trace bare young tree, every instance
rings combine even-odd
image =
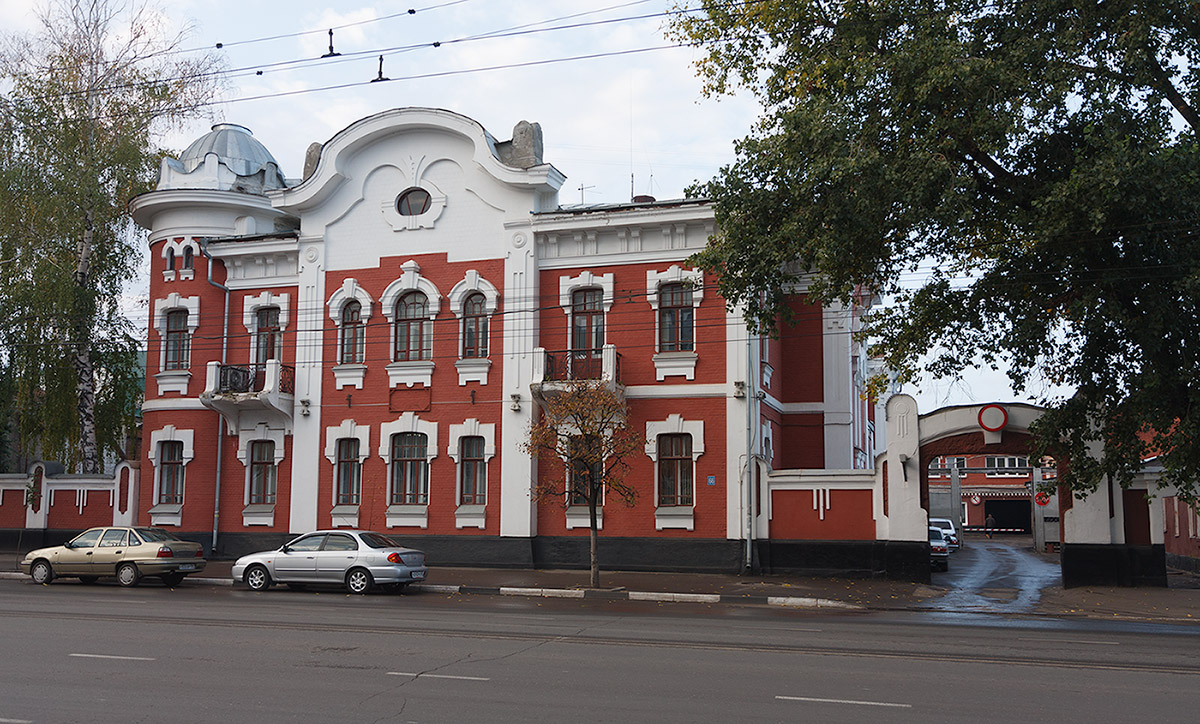
[[[644,453],[647,439],[629,426],[625,400],[604,380],[574,380],[560,393],[547,395],[540,417],[532,424],[524,449],[546,461],[561,460],[565,469],[565,480],[552,476],[541,476],[534,492],[535,499],[540,501],[557,500],[565,507],[586,505],[589,513],[590,535],[590,587],[599,588],[598,536],[598,509],[606,499],[615,496],[630,507],[637,502],[638,490],[625,481],[629,456]]]
[[[141,239],[125,208],[130,197],[152,188],[163,152],[156,141],[166,131],[204,112],[220,87],[221,63],[212,54],[182,53],[184,31],[170,32],[162,13],[143,3],[128,4],[111,0],[59,0],[42,11],[39,34],[7,38],[0,56],[0,193],[7,201],[0,209],[0,363],[16,389],[11,403],[24,446],[36,446],[83,473],[98,473],[105,452],[119,454],[124,435],[131,427],[141,389],[138,355],[140,332],[133,330],[119,303],[125,285],[135,276]]]

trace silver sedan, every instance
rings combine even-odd
[[[427,574],[424,552],[401,546],[382,534],[370,531],[341,529],[317,531],[300,536],[277,549],[243,556],[236,561],[232,569],[234,582],[244,582],[252,591],[262,591],[277,583],[284,583],[295,589],[308,584],[341,584],[351,593],[365,594],[377,585],[402,588],[413,582],[424,580]]]

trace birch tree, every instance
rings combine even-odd
[[[0,194],[6,201],[0,208],[0,364],[14,391],[11,401],[23,449],[40,448],[40,455],[61,459],[71,470],[99,473],[105,453],[122,454],[133,425],[141,389],[138,356],[141,332],[133,329],[121,305],[122,293],[136,274],[141,239],[125,209],[130,197],[152,188],[164,152],[157,144],[164,133],[203,111],[220,85],[220,62],[208,54],[181,53],[185,33],[169,31],[164,16],[147,5],[101,0],[61,0],[40,11],[41,30],[33,36],[7,37],[0,60]]]

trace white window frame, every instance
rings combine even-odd
[[[175,392],[186,395],[191,376],[191,359],[192,350],[189,344],[187,365],[181,369],[166,370],[167,340],[167,316],[171,311],[183,310],[188,312],[187,327],[189,338],[193,338],[199,326],[200,314],[200,296],[183,297],[175,291],[165,297],[154,301],[154,327],[159,334],[160,342],[158,372],[154,375],[157,383],[159,397],[168,392]]]
[[[648,270],[646,274],[647,282],[647,300],[654,314],[655,343],[653,361],[655,365],[657,381],[662,381],[669,376],[683,376],[688,381],[694,380],[699,344],[696,321],[703,296],[703,271],[698,269],[685,269],[676,264],[664,271]],[[693,325],[693,350],[661,352],[660,303],[659,289],[666,284],[677,284],[692,285]]]
[[[194,266],[195,260],[200,254],[199,245],[192,239],[182,237],[174,239],[167,239],[163,241],[163,245],[159,252],[159,257],[164,261],[163,279],[168,282],[176,280],[185,281],[194,279]],[[181,267],[184,257],[183,251],[189,247],[193,253],[193,267],[185,269]],[[168,256],[173,253],[177,269],[170,269],[165,266]]]
[[[151,525],[167,525],[180,526],[181,522],[183,504],[158,504],[161,483],[160,470],[160,444],[164,442],[183,442],[182,463],[184,474],[184,483],[183,494],[186,501],[187,488],[186,483],[186,467],[194,457],[194,431],[189,429],[178,429],[172,424],[150,432],[148,457],[155,471],[154,478],[153,500],[155,504],[148,511],[151,516]]]
[[[450,290],[448,297],[451,312],[455,315],[458,340],[458,359],[456,363],[460,386],[464,386],[469,382],[474,381],[486,386],[491,362],[490,358],[494,351],[490,339],[492,331],[491,319],[498,307],[500,295],[496,287],[479,274],[476,270],[472,269]],[[488,356],[484,357],[463,358],[464,344],[462,336],[462,327],[464,316],[464,302],[472,293],[481,293],[484,297],[489,330]]]
[[[336,329],[337,343],[334,366],[332,367],[335,383],[335,389],[352,386],[356,389],[363,389],[367,367],[365,363],[352,363],[342,364],[337,362],[340,358],[342,327],[342,311],[345,304],[351,301],[359,301],[361,323],[366,326],[372,313],[374,300],[359,284],[355,278],[346,278],[341,286],[331,294],[327,302],[327,309]]]
[[[343,439],[357,439],[359,443],[358,459],[360,468],[360,486],[362,481],[361,471],[364,464],[370,455],[370,425],[357,425],[354,419],[343,419],[339,425],[326,428],[324,456],[333,466],[333,482],[330,499],[332,522],[332,527],[358,527],[362,491],[360,488],[360,505],[338,505],[337,500],[338,489],[337,452],[338,442]]]
[[[462,467],[461,454],[461,438],[466,437],[481,437],[484,441],[485,482],[489,480],[490,460],[495,456],[495,423],[481,423],[478,419],[470,418],[459,424],[449,425],[448,455],[455,463],[455,475],[456,529],[470,527],[484,529],[486,522],[486,505],[458,505],[461,498]],[[491,502],[490,489],[485,494],[485,501]]]
[[[645,454],[654,462],[654,476],[653,491],[655,506],[655,517],[656,531],[670,528],[694,530],[694,511],[699,494],[700,480],[696,470],[696,463],[705,450],[704,435],[704,422],[700,420],[688,420],[677,414],[671,414],[663,421],[647,421]],[[687,434],[691,436],[692,450],[692,471],[693,489],[692,504],[688,506],[659,506],[658,482],[659,474],[658,437],[665,434]]]
[[[390,502],[392,494],[391,446],[393,435],[412,432],[425,434],[427,439],[426,462],[428,469],[429,495],[432,496],[432,463],[438,453],[437,422],[423,420],[413,412],[407,411],[391,422],[383,423],[380,427],[380,440],[377,452],[387,468],[386,500]],[[424,529],[428,527],[428,503],[420,505],[388,505],[386,512],[386,527],[418,527]]]
[[[289,326],[290,318],[289,305],[290,295],[286,293],[275,295],[268,291],[264,291],[256,296],[248,296],[243,299],[243,324],[251,340],[250,361],[257,360],[258,335],[257,320],[257,313],[259,309],[274,307],[279,308],[279,328],[281,339]],[[280,359],[282,362],[283,350],[283,345],[281,341],[280,350]]]
[[[413,291],[419,291],[425,294],[428,303],[427,312],[429,320],[435,321],[440,311],[442,296],[436,286],[431,281],[420,274],[420,266],[416,261],[410,260],[401,265],[402,275],[387,286],[380,298],[381,311],[387,321],[389,330],[389,359],[395,348],[396,342],[395,338],[396,304],[403,295]],[[396,387],[403,384],[410,388],[419,383],[427,387],[431,386],[437,351],[433,348],[432,337],[430,343],[430,359],[411,361],[392,361],[386,367],[389,379],[389,387]]]
[[[256,441],[269,441],[274,443],[274,462],[276,469],[276,496],[278,501],[279,489],[279,468],[285,457],[284,445],[286,436],[284,429],[271,429],[263,422],[251,428],[238,431],[237,459],[244,465],[243,514],[243,526],[274,526],[275,503],[250,505],[251,461],[252,443]]]

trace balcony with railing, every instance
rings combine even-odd
[[[624,389],[621,380],[621,356],[612,344],[596,349],[574,350],[547,350],[538,347],[534,351],[531,391],[534,396],[544,400],[548,395],[559,394],[570,387],[571,382],[586,380],[605,380],[609,386],[620,394]]]
[[[274,418],[282,421],[287,429],[291,428],[295,404],[295,369],[276,360],[269,360],[261,364],[225,364],[215,361],[209,362],[206,369],[206,387],[200,398],[203,405],[219,412],[226,420],[231,430],[239,429],[245,415],[250,414],[255,424],[261,420]],[[250,424],[251,420],[246,418],[245,423]]]

